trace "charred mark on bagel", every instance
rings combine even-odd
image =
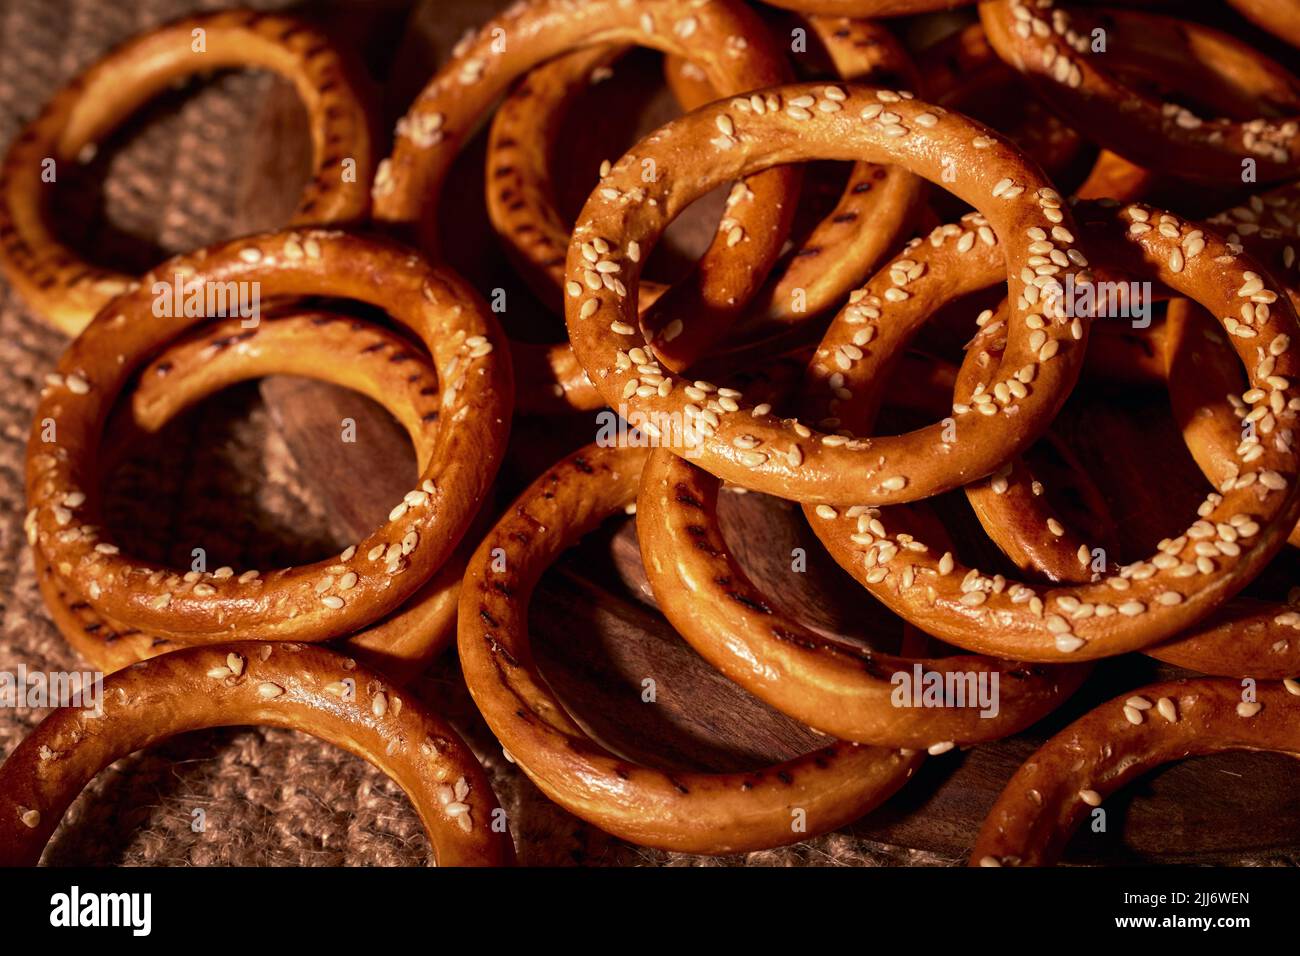
[[[505,646],[500,643],[494,635],[489,633],[486,636],[489,648],[494,657],[498,657],[504,660],[509,666],[517,668],[519,666],[518,661]]]
[[[695,547],[700,550],[713,557],[717,557],[721,555],[720,551],[709,542],[709,529],[703,526],[697,525],[691,525],[686,527],[686,531],[694,540]]]
[[[246,341],[254,337],[257,331],[256,329],[251,329],[246,331],[214,339],[209,341],[208,347],[215,351],[221,351],[241,342]]]
[[[718,579],[717,583],[721,584],[724,588],[728,588],[727,595],[734,601],[750,610],[763,614],[769,615],[773,613],[771,609],[763,603],[755,600],[737,591],[728,589],[729,579]]]
[[[773,625],[770,629],[774,637],[784,642],[793,644],[808,650],[816,650],[822,647],[822,643],[803,636],[780,625]]]
[[[679,482],[675,489],[675,500],[679,503],[686,505],[697,510],[703,510],[703,503],[690,491],[690,487],[684,482]]]

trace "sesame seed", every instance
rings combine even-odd
[[[1129,723],[1135,725],[1140,725],[1143,721],[1142,711],[1130,706],[1126,705],[1123,709],[1124,716]]]
[[[284,688],[275,683],[269,682],[263,682],[258,687],[257,692],[260,697],[264,699],[274,699],[284,694]]]
[[[1260,702],[1251,702],[1243,701],[1238,704],[1236,710],[1237,714],[1244,718],[1251,718],[1258,714],[1262,710],[1263,706]]]
[[[948,752],[955,748],[955,741],[944,741],[930,745],[927,749],[928,754],[932,756],[937,756]]]
[[[1170,697],[1161,697],[1157,702],[1156,707],[1157,711],[1164,719],[1170,723],[1177,723],[1178,717],[1176,706]]]
[[[20,819],[23,824],[30,829],[34,829],[39,826],[41,818],[39,811],[33,809],[27,810],[20,809]]]
[[[1102,801],[1102,797],[1097,791],[1090,789],[1085,789],[1078,792],[1079,798],[1087,805],[1093,807],[1097,807],[1101,805]]]
[[[1084,641],[1076,636],[1071,634],[1060,634],[1055,637],[1054,643],[1057,650],[1064,653],[1070,653],[1078,649],[1083,646]]]
[[[344,599],[332,595],[322,598],[322,604],[329,608],[337,610],[342,608],[345,604]]]

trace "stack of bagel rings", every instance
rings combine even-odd
[[[8,145],[0,170],[0,270],[33,315],[71,338],[39,386],[26,461],[26,538],[47,612],[72,649],[105,678],[99,709],[57,708],[0,763],[0,865],[36,865],[75,796],[112,761],[187,730],[249,724],[302,730],[370,761],[411,798],[438,865],[512,865],[512,830],[473,749],[412,685],[453,643],[472,702],[510,761],[552,802],[594,827],[639,846],[702,856],[769,850],[849,826],[906,787],[925,758],[1015,737],[1067,706],[1076,717],[1025,761],[967,843],[972,867],[1047,865],[1061,859],[1073,830],[1122,785],[1163,762],[1232,749],[1300,754],[1300,596],[1273,593],[1300,530],[1300,79],[1283,65],[1300,44],[1297,5],[1239,0],[1212,25],[1141,8],[1036,0],[514,0],[461,40],[396,122],[390,143],[355,54],[303,19],[242,10],[198,14],[130,38],[68,83]],[[272,375],[304,376],[357,391],[385,407],[411,439],[419,475],[377,528],[321,560],[289,567],[176,568],[137,555],[108,528],[106,483],[136,443],[228,386]],[[65,245],[46,163],[72,163],[175,81],[218,68],[265,68],[291,81],[308,115],[312,167],[290,222],[175,255],[142,275],[116,274]],[[628,756],[584,722],[579,701],[551,686],[529,641],[530,600],[551,564],[613,516],[632,522],[656,607],[709,668],[819,738],[813,748],[783,761],[723,772],[661,768]],[[1204,488],[1195,513],[1155,516],[1166,537],[1136,541],[1065,427],[1078,408],[1131,388],[1160,389]],[[830,632],[772,592],[724,533],[723,490],[781,498],[844,575],[854,602],[901,620],[904,642],[890,653]],[[538,345],[508,336],[488,297],[451,265],[437,215],[457,158],[481,132],[486,144],[484,217],[537,309],[563,321],[564,338]],[[617,83],[631,48],[653,48],[680,115],[634,142],[611,142],[576,215],[562,211],[556,169],[568,161],[563,124],[595,83]],[[614,443],[596,436],[516,483],[513,502],[495,497],[516,415],[573,423],[609,408],[628,426]],[[718,189],[722,214],[695,266],[670,283],[654,253],[676,217]],[[1087,708],[1096,663],[1123,655],[1154,658],[1168,677]],[[992,686],[997,707],[944,693],[923,707],[898,700],[899,674],[945,686]],[[1144,325],[1108,310],[1101,290],[1120,286],[1142,299]],[[176,289],[200,301],[198,309],[158,307]],[[236,307],[251,295],[268,306],[251,320]],[[1119,417],[1114,427],[1132,444],[1141,425]]]

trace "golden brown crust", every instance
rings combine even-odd
[[[1094,583],[1048,589],[978,573],[949,554],[940,555],[909,532],[910,519],[905,509],[890,509],[879,517],[887,531],[864,548],[851,540],[856,523],[832,508],[823,514],[804,505],[814,529],[836,560],[892,609],[926,631],[969,650],[1042,662],[1091,659],[1149,647],[1201,622],[1243,588],[1280,549],[1300,510],[1294,453],[1287,447],[1257,443],[1242,447],[1243,460],[1234,479],[1208,498],[1187,534],[1165,542],[1151,559],[1130,564]],[[1230,251],[1218,236],[1171,215],[1136,204],[1116,210],[1082,203],[1076,210],[1087,229],[1088,252],[1109,269],[1131,268],[1199,301],[1218,315],[1240,314],[1240,304],[1269,306],[1246,321],[1226,319],[1237,331],[1232,340],[1257,390],[1253,404],[1267,403],[1277,393],[1279,428],[1291,428],[1296,414],[1289,393],[1296,368],[1294,310],[1252,268],[1253,262]],[[1256,363],[1256,342],[1274,356],[1264,368]]]
[[[787,75],[786,63],[755,14],[738,0],[718,0],[703,6],[684,0],[643,0],[635,5],[618,0],[537,0],[513,5],[459,45],[450,59],[424,89],[399,125],[393,153],[379,165],[373,189],[374,217],[405,231],[418,230],[425,250],[437,246],[435,209],[438,193],[457,151],[491,107],[515,79],[553,57],[583,46],[636,43],[686,57],[699,65],[717,89],[729,95],[783,81]],[[716,238],[691,279],[669,289],[646,318],[651,327],[667,326],[672,320],[655,316],[689,316],[691,320],[664,348],[664,360],[682,365],[718,339],[756,292],[779,253],[793,217],[798,181],[796,169],[771,170],[747,183],[754,199],[731,213],[743,235],[733,242],[731,229]],[[636,190],[654,189],[652,181],[677,175],[670,163],[661,170],[650,166],[638,169]],[[583,270],[614,287],[622,279]],[[583,274],[570,278],[582,284]]]
[[[260,67],[277,73],[294,83],[307,114],[313,146],[313,169],[290,225],[347,223],[362,219],[370,205],[367,187],[374,167],[369,124],[351,67],[323,34],[303,21],[281,15],[235,10],[190,17],[147,32],[116,48],[58,92],[12,144],[0,169],[0,267],[38,316],[68,334],[77,335],[110,299],[131,287],[134,279],[83,261],[79,255],[59,242],[50,215],[50,190],[57,187],[43,180],[48,159],[58,167],[75,163],[135,110],[178,80],[202,72],[234,67]],[[198,30],[203,31],[204,49],[196,50]],[[356,165],[346,177],[345,160]]]
[[[660,609],[700,654],[729,677],[780,711],[835,737],[875,745],[925,748],[946,743],[967,744],[993,740],[1015,733],[1052,711],[1077,688],[1089,670],[1085,667],[1048,668],[967,655],[927,660],[868,652],[846,643],[830,641],[781,611],[750,580],[728,550],[717,517],[718,480],[668,451],[655,449],[643,473],[637,508],[637,529],[645,568]],[[996,683],[999,705],[994,713],[984,713],[973,694],[947,706],[919,707],[894,702],[900,673],[910,682],[917,667],[926,675],[937,675],[945,687],[953,686],[953,678]],[[863,516],[859,526],[869,535],[871,518]]]
[[[399,607],[445,562],[477,513],[503,454],[512,406],[509,360],[503,337],[489,310],[457,277],[396,246],[334,232],[310,231],[252,236],[173,260],[144,278],[141,288],[116,299],[70,347],[42,393],[28,455],[28,531],[60,576],[71,577],[100,614],[156,635],[198,642],[255,629],[260,639],[322,640],[354,632]],[[428,347],[442,387],[435,449],[415,488],[392,511],[388,522],[358,545],[350,557],[270,572],[210,573],[188,582],[168,570],[132,560],[101,535],[93,464],[104,418],[131,375],[160,347],[198,322],[183,315],[150,315],[155,280],[166,286],[177,275],[197,289],[259,290],[262,298],[324,293],[380,306]],[[45,444],[46,424],[55,430],[54,447]],[[356,582],[344,592],[341,577],[353,574]]]
[[[1071,263],[1047,277],[1029,265],[1030,230],[1048,231],[1058,224],[1068,234],[1071,222],[1059,196],[1007,141],[981,125],[898,92],[851,85],[805,84],[766,91],[761,114],[745,99],[719,101],[669,124],[615,164],[606,182],[615,192],[598,191],[587,201],[569,251],[569,277],[577,282],[585,268],[580,246],[599,237],[611,247],[608,259],[633,289],[639,275],[639,251],[653,244],[670,218],[711,186],[771,165],[817,158],[894,162],[940,184],[947,156],[964,172],[949,187],[987,216],[986,233],[1008,259],[1009,284],[1015,301],[1034,280],[1060,283],[1081,270]],[[1015,400],[1016,417],[969,415],[957,419],[963,452],[959,467],[947,457],[942,422],[906,435],[859,442],[814,432],[797,422],[757,413],[737,395],[713,395],[711,383],[691,384],[650,363],[632,363],[627,356],[646,345],[637,329],[632,297],[601,289],[569,299],[565,314],[575,354],[609,403],[624,404],[647,418],[683,419],[691,405],[703,421],[705,438],[695,462],[715,475],[761,491],[805,502],[879,504],[915,500],[958,486],[995,469],[1046,429],[1076,380],[1084,356],[1084,342],[1072,336],[1069,323],[1051,323],[1039,343],[1022,321],[1030,306],[1017,307],[1008,354],[1011,368],[1033,368],[1034,390]],[[674,178],[651,186],[644,200],[630,197],[640,159],[662,155]],[[709,145],[724,118],[735,133],[726,149]],[[740,450],[732,443],[740,434],[758,438],[756,447]],[[889,297],[905,299],[912,294],[902,287],[889,290]],[[661,383],[643,396],[640,389],[647,379]]]
[[[1038,866],[1056,863],[1072,833],[1110,794],[1157,766],[1188,757],[1231,750],[1270,751],[1300,756],[1300,699],[1280,684],[1259,684],[1249,700],[1239,682],[1209,678],[1152,684],[1113,700],[1084,715],[1041,747],[1011,779],[986,819],[969,857],[970,866]]]
[[[0,769],[0,866],[34,866],[66,810],[96,774],[119,758],[189,730],[248,724],[288,728],[308,733],[369,761],[402,787],[420,815],[439,866],[505,865],[513,862],[513,846],[498,803],[477,760],[452,727],[422,704],[349,658],[323,648],[293,643],[244,642],[183,649],[127,668],[103,680],[102,712],[70,706],[52,712],[8,757]]]
[[[693,853],[723,854],[778,846],[806,838],[791,825],[802,810],[808,834],[828,831],[851,821],[886,799],[909,778],[921,759],[919,755],[840,742],[781,764],[746,773],[661,772],[620,758],[597,744],[571,718],[539,673],[529,647],[527,620],[530,593],[547,566],[564,550],[601,521],[634,501],[646,453],[644,449],[613,449],[591,445],[558,463],[524,492],[480,546],[469,567],[462,589],[458,645],[465,680],[484,719],[516,762],[547,796],[578,816],[615,835],[639,844]]]
[[[980,17],[992,45],[1003,59],[1028,77],[1034,90],[1084,134],[1135,163],[1180,178],[1211,183],[1241,181],[1244,160],[1254,161],[1260,183],[1295,177],[1300,171],[1300,94],[1293,76],[1235,38],[1187,20],[1144,13],[1071,7],[1053,1],[995,0],[980,5]],[[1117,63],[1138,64],[1151,59],[1169,64],[1164,79],[1177,75],[1195,84],[1195,93],[1213,96],[1217,90],[1248,89],[1266,103],[1279,105],[1291,115],[1286,120],[1256,119],[1245,121],[1198,117],[1181,105],[1152,97],[1118,77]],[[1095,53],[1096,29],[1102,30],[1105,45]],[[1190,67],[1193,63],[1207,71],[1197,81]]]
[[[426,355],[411,349],[409,341],[371,322],[335,313],[302,313],[263,320],[250,329],[236,319],[197,329],[179,339],[146,367],[131,398],[130,431],[152,433],[204,398],[240,381],[276,374],[298,375],[352,387],[385,406],[406,429],[416,450],[417,468],[426,468],[435,449],[439,407],[436,373]],[[454,638],[456,601],[466,562],[476,544],[467,537],[456,553],[399,610],[345,639],[344,650],[401,685],[418,675]],[[106,618],[96,612],[70,580],[61,580],[37,550],[35,558],[41,592],[57,626],[72,646],[98,669],[108,672],[177,648],[177,643]],[[107,441],[109,455],[119,459],[132,436],[115,434]]]

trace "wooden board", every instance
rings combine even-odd
[[[620,520],[592,535],[543,578],[529,618],[540,666],[577,719],[612,747],[634,758],[665,767],[726,770],[783,759],[815,744],[818,735],[760,703],[705,664],[657,613],[639,560],[633,520]],[[1066,854],[1069,862],[1117,864],[1143,862],[1260,863],[1300,861],[1300,805],[1293,762],[1269,755],[1241,754],[1202,758],[1165,768],[1107,802],[1108,832],[1080,832]],[[1040,725],[1011,739],[926,761],[917,778],[885,807],[847,830],[893,862],[954,863],[963,861],[980,823],[1005,782],[1042,740],[1081,712],[1130,688],[1175,672],[1138,654],[1102,663],[1073,701]],[[318,383],[273,378],[263,384],[263,396],[305,474],[330,504],[341,540],[353,540],[375,525],[410,483],[415,468],[408,441],[388,415],[364,398]],[[1098,394],[1071,402],[1060,426],[1103,489],[1124,531],[1124,557],[1132,560],[1167,532],[1171,502],[1179,516],[1190,516],[1204,489],[1174,427],[1162,393]],[[744,564],[774,599],[824,631],[887,649],[895,649],[903,626],[825,557],[795,507],[763,495],[724,494],[723,520]],[[533,338],[561,329],[513,278],[493,243],[482,207],[482,136],[459,161],[442,215],[459,229],[450,261],[482,289],[508,288],[507,327]],[[576,203],[582,177],[673,113],[672,105],[658,88],[654,57],[629,60],[625,89],[606,83],[596,96],[630,96],[636,108],[600,112],[638,120],[565,138],[568,203]],[[250,226],[282,218],[290,170],[305,167],[303,127],[290,91],[282,89],[268,100],[262,115],[264,152],[253,160],[245,200]],[[434,0],[419,7],[394,55],[376,60],[398,64],[385,88],[413,92],[467,25],[480,22],[494,4],[467,0]],[[590,420],[516,421],[510,461],[500,482],[504,502],[550,462],[595,436]],[[709,233],[717,206],[702,209],[672,235],[677,257],[689,257]],[[976,541],[973,520],[958,498],[953,505],[962,540]],[[343,417],[357,421],[358,444],[342,445],[336,436]],[[805,573],[792,573],[787,555],[800,545],[812,558]],[[654,704],[641,703],[641,680],[653,676],[660,691]]]

